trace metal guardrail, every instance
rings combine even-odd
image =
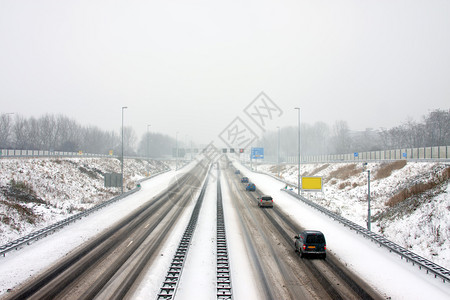
[[[53,233],[65,226],[78,220],[117,201],[130,195],[140,190],[141,188],[139,184],[137,187],[111,199],[77,214],[38,230],[4,245],[0,246],[0,255],[5,257],[7,252],[14,250],[18,250],[20,246],[29,245],[34,241],[36,241]],[[169,171],[167,170],[155,174],[151,176],[138,181],[139,183]]]
[[[217,247],[217,300],[232,300],[232,290],[229,259],[226,235],[225,221],[224,217],[222,196],[220,180],[220,169],[218,166],[217,175],[217,241],[216,239]]]
[[[405,258],[407,262],[411,261],[413,265],[417,264],[421,270],[423,268],[428,272],[434,274],[435,278],[440,277],[445,282],[450,282],[450,270],[444,268],[424,258],[377,234],[368,230],[361,226],[345,218],[340,216],[317,204],[289,190],[282,190],[284,191],[323,213],[336,220],[344,225],[368,238],[386,248],[391,252],[397,253],[402,259]]]
[[[42,150],[37,150],[15,149],[0,149],[0,158],[9,158],[32,157],[88,157],[102,157],[119,158],[115,155],[98,154],[79,152],[58,151]]]
[[[398,160],[402,160],[420,162],[450,162],[450,145],[446,146],[435,146],[431,147],[409,148],[391,149],[375,151],[359,152],[340,154],[305,155],[301,155],[301,164],[318,163],[337,163],[380,162],[390,162]],[[281,158],[283,164],[298,164],[298,155],[286,155]],[[266,154],[263,160],[263,163],[271,163],[275,164],[279,161],[276,154]],[[249,158],[246,158],[246,164],[248,161]]]
[[[411,261],[413,265],[417,264],[421,270],[423,267],[427,272],[435,275],[435,278],[440,277],[445,282],[450,282],[450,270],[436,264],[414,253],[387,239],[382,236],[370,231],[363,227],[347,219],[332,212],[316,203],[313,202],[303,197],[288,189],[282,189],[284,191],[325,214],[357,232],[386,248],[391,252],[397,253],[402,259],[405,258],[407,262]],[[272,175],[253,170],[253,172],[269,176],[290,186],[293,184]],[[243,166],[250,170],[244,163]]]
[[[0,149],[0,158],[46,158],[62,158],[60,157],[69,158],[108,158],[121,159],[121,155],[98,154],[94,153],[76,152],[61,151],[39,150],[13,149]],[[125,155],[123,159],[136,159],[147,160],[147,159],[159,161],[166,161],[175,160],[175,157],[158,157],[160,158],[141,156],[133,156]],[[179,161],[188,161],[188,159],[183,157],[179,157]]]

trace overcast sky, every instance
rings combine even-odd
[[[126,106],[124,122],[126,126],[132,126],[140,137],[151,124],[150,130],[189,140],[206,143],[218,137],[237,118],[257,133],[258,125],[245,110],[263,91],[277,107],[264,125],[264,130],[275,130],[277,126],[297,125],[298,120],[296,107],[300,107],[302,122],[311,123],[323,121],[331,125],[337,120],[346,120],[351,130],[397,126],[410,118],[417,121],[433,109],[450,109],[450,1],[424,0],[376,0],[242,1],[192,1],[180,0],[152,1],[80,1],[46,0],[34,1],[0,0],[0,112],[39,117],[44,114],[63,114],[85,125],[95,125],[103,129],[120,131],[122,107]]]

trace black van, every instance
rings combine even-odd
[[[322,232],[314,230],[306,230],[295,236],[295,251],[300,253],[300,257],[305,257],[306,254],[311,255],[317,255],[322,258],[326,258],[326,243],[324,234]]]

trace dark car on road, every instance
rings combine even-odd
[[[301,258],[307,255],[316,255],[322,258],[326,258],[326,242],[324,234],[322,232],[315,230],[306,230],[295,236],[295,251],[300,253]]]
[[[236,170],[235,173],[236,174],[240,174],[240,170]]]
[[[241,183],[248,183],[249,181],[248,177],[242,177],[241,179]]]
[[[248,183],[246,187],[246,191],[255,191],[256,189],[256,187],[254,183]]]
[[[264,195],[259,198],[258,199],[258,206],[261,207],[273,207],[273,198],[271,196],[267,195]]]

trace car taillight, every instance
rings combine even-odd
[[[306,249],[306,245],[304,243],[302,247],[303,249],[304,251]]]
[[[326,245],[324,245],[324,250],[326,250]]]

